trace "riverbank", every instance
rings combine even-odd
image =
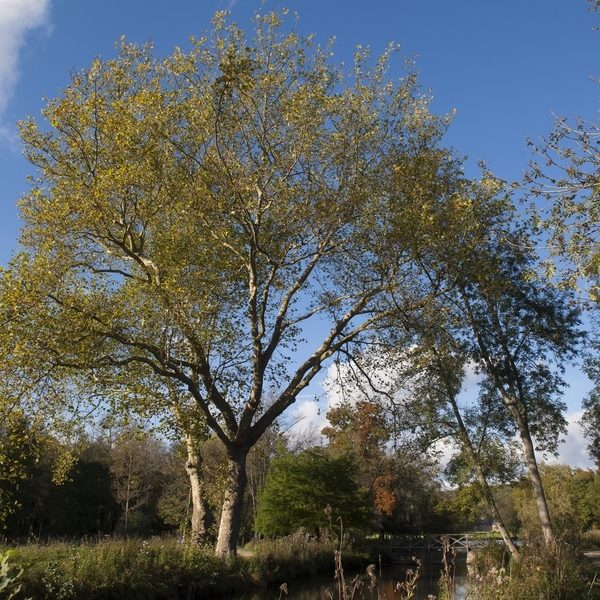
[[[236,592],[257,590],[294,579],[308,578],[334,572],[334,549],[332,544],[306,539],[302,535],[254,544],[251,551],[229,562],[213,557],[212,550],[185,546],[172,539],[138,540],[105,540],[73,544],[62,542],[43,544],[31,544],[10,548],[10,563],[24,569],[19,579],[22,596],[43,600],[67,600],[83,598],[87,600],[149,600],[223,598]],[[363,569],[368,561],[366,555],[346,552],[345,561],[349,568]]]
[[[44,544],[29,544],[9,549],[13,575],[24,570],[11,587],[22,586],[18,597],[38,600],[161,600],[219,598],[277,598],[280,585],[287,582],[291,598],[313,600],[323,584],[331,588],[336,586],[333,576],[335,569],[333,543],[320,542],[298,535],[271,541],[262,541],[244,549],[236,559],[229,561],[217,559],[209,548],[194,548],[178,543],[175,539],[131,540],[105,540],[81,543],[56,542]],[[578,561],[577,554],[565,546],[557,546],[558,554],[538,548],[528,548],[518,563],[506,564],[507,555],[499,546],[478,552],[477,568],[471,583],[477,591],[479,600],[510,600],[539,597],[567,600],[582,598],[600,599],[598,579],[598,550]],[[378,597],[393,597],[393,586],[404,579],[409,564],[384,566],[384,579],[378,578]],[[420,590],[425,598],[436,591],[441,566],[425,559],[422,565]],[[350,573],[364,573],[371,560],[367,554],[344,551],[343,563],[348,583],[353,579]],[[466,590],[466,579],[460,583],[462,591]]]

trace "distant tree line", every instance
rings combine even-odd
[[[283,536],[299,531],[318,537],[338,532],[341,526],[358,536],[453,532],[491,527],[493,523],[482,485],[456,456],[441,474],[435,461],[421,453],[416,439],[399,447],[393,445],[389,419],[379,404],[360,401],[354,404],[343,403],[329,410],[330,425],[324,429],[326,445],[301,447],[276,431],[269,431],[248,459],[249,483],[244,501],[242,538]],[[23,415],[17,418],[13,414],[0,430],[3,452],[0,468],[1,536],[17,541],[80,537],[174,535],[191,539],[191,485],[184,468],[185,444],[169,442],[157,433],[130,425],[99,428],[68,447],[56,437],[39,430]],[[600,526],[600,474],[589,470],[543,465],[541,470],[548,501],[558,530],[574,533]],[[517,467],[491,487],[496,504],[512,536],[534,537],[539,534],[536,508],[531,496],[530,482]],[[198,449],[203,465],[200,476],[205,494],[210,538],[216,539],[223,489],[226,484],[226,456],[218,440],[209,437]],[[69,467],[63,467],[67,449],[74,455]]]

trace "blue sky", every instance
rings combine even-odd
[[[370,45],[377,54],[391,41],[399,42],[404,56],[415,59],[422,86],[431,92],[434,112],[446,113],[456,108],[456,118],[446,137],[446,144],[454,147],[459,155],[467,156],[466,171],[474,176],[477,162],[483,159],[500,178],[519,180],[530,158],[525,138],[539,139],[551,129],[553,114],[597,119],[600,86],[592,79],[600,76],[600,32],[592,31],[600,22],[600,15],[588,12],[585,0],[395,0],[290,0],[285,2],[246,0],[172,0],[168,3],[151,0],[104,1],[66,0],[0,0],[0,264],[6,264],[16,245],[19,226],[15,202],[27,188],[26,175],[32,171],[21,155],[15,128],[16,121],[28,114],[38,116],[44,99],[54,97],[68,84],[69,73],[87,67],[95,56],[109,57],[114,54],[114,42],[123,35],[133,42],[153,41],[157,54],[166,55],[177,45],[185,47],[189,36],[200,34],[208,28],[214,11],[228,8],[239,25],[248,26],[252,13],[285,7],[300,14],[297,29],[304,33],[315,32],[322,42],[335,35],[335,59],[349,63],[356,44]],[[572,414],[578,410],[585,383],[576,370],[569,373],[573,387],[567,398]],[[397,61],[397,75],[402,75],[402,62]]]

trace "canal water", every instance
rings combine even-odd
[[[332,598],[337,600],[338,592],[335,580],[333,576],[307,580],[287,581],[288,594],[281,593],[278,586],[257,592],[235,596],[235,600],[276,600],[280,598],[287,600],[328,600]],[[397,583],[405,580],[406,570],[414,567],[414,565],[399,564],[384,567],[379,578],[379,569],[376,570],[378,578],[377,588],[372,590],[368,589],[369,578],[363,573],[364,587],[355,593],[354,600],[394,600],[400,597],[395,590]],[[427,600],[430,594],[437,598],[441,566],[439,562],[422,562],[414,600]],[[458,553],[455,569],[455,584],[456,600],[465,600],[467,589],[465,553]],[[356,574],[345,574],[346,583],[349,587]]]

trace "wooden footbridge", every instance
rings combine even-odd
[[[442,552],[444,547],[457,552],[473,550],[497,543],[502,543],[502,539],[494,532],[490,531],[483,532],[456,533],[444,534],[416,535],[407,535],[397,536],[378,542],[375,546],[382,551],[396,555],[426,552]]]

